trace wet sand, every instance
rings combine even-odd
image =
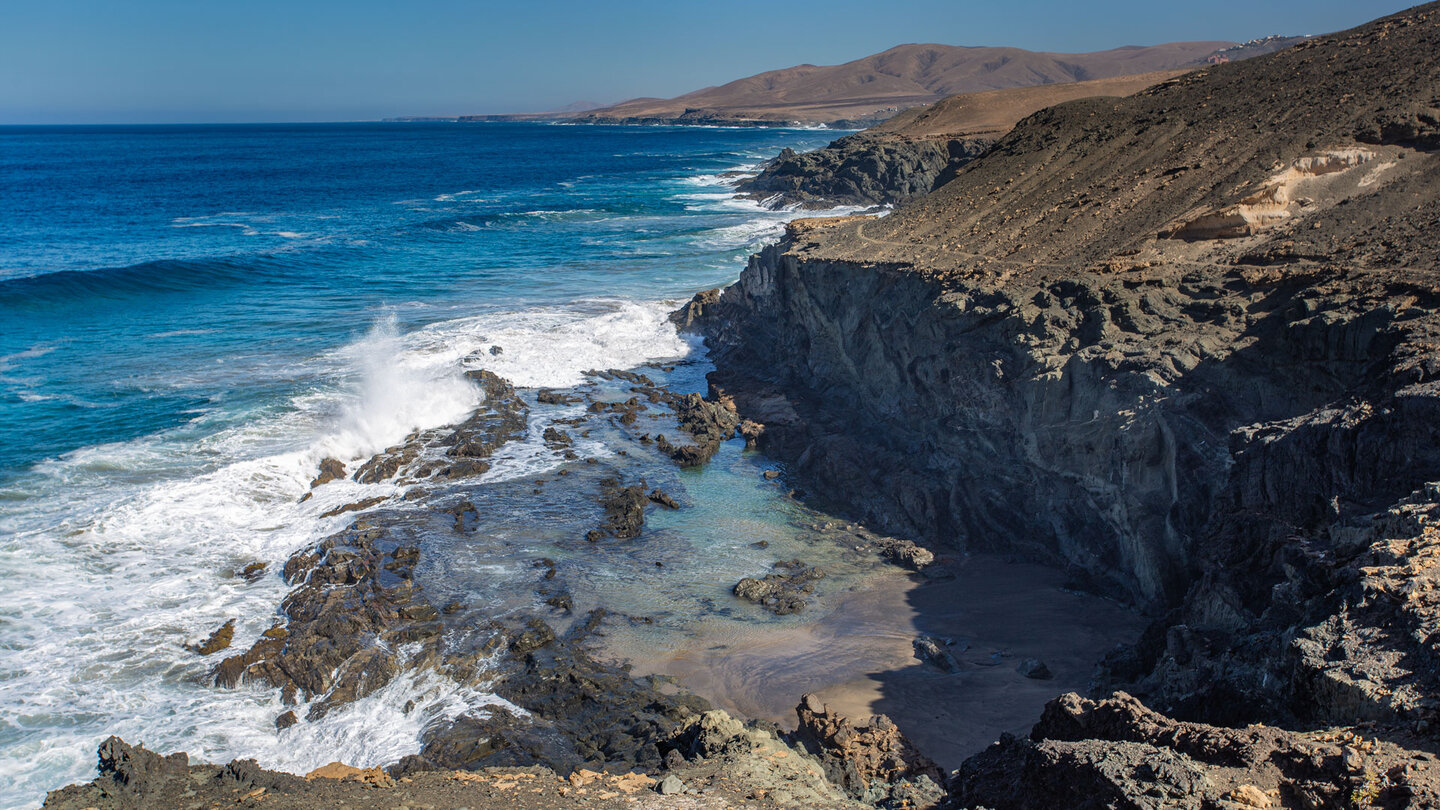
[[[795,726],[794,708],[803,692],[815,692],[833,708],[854,719],[887,713],[923,751],[949,770],[1005,733],[1027,734],[1047,700],[1067,691],[1086,691],[1095,663],[1117,643],[1136,639],[1145,623],[1138,613],[1101,598],[1062,590],[1063,574],[1049,568],[978,555],[946,562],[955,576],[931,581],[886,566],[858,586],[814,605],[804,622],[701,621],[690,635],[671,649],[638,648],[619,640],[607,652],[630,660],[637,675],[660,674],[674,677],[682,687],[733,713]],[[912,641],[920,634],[955,639],[950,649],[962,666],[953,674],[915,658]],[[1029,656],[1043,660],[1055,676],[1050,680],[1028,679],[1015,670]]]

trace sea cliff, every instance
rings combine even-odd
[[[1399,746],[1431,747],[1439,687],[1440,600],[1430,591],[1440,510],[1440,166],[1433,150],[1440,145],[1440,10],[1433,4],[1251,62],[1213,66],[1125,99],[1087,99],[1037,112],[934,192],[884,217],[796,222],[783,242],[756,255],[735,286],[698,297],[680,319],[705,334],[718,365],[711,384],[763,428],[760,447],[790,462],[812,495],[881,529],[925,540],[932,548],[1007,552],[1063,566],[1076,584],[1142,606],[1157,618],[1140,642],[1110,656],[1097,674],[1100,695],[1123,688],[1140,700],[1121,732],[1069,721],[1065,735],[1106,745],[1056,754],[1054,723],[966,764],[954,788],[961,804],[1031,807],[1057,783],[1079,790],[1077,757],[1127,757],[1121,739],[1158,747],[1207,775],[1206,760],[1163,734],[1139,733],[1143,711],[1214,724],[1277,723],[1300,729],[1371,722]],[[1295,775],[1267,776],[1289,803],[1310,804]]]

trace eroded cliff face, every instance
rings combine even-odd
[[[737,284],[696,307],[718,364],[713,383],[735,397],[743,417],[765,424],[762,446],[792,462],[810,492],[884,528],[947,548],[1015,552],[1066,567],[1079,583],[1149,608],[1158,620],[1145,640],[1105,662],[1102,681],[1129,688],[1162,710],[1211,721],[1404,722],[1428,728],[1439,690],[1434,649],[1440,628],[1430,571],[1440,464],[1440,200],[1440,94],[1435,67],[1440,19],[1434,4],[1277,55],[1186,77],[1128,100],[1075,102],[1035,115],[937,192],[883,219],[808,220],[753,259]]]
[[[1241,269],[1219,276],[1177,266],[1059,279],[956,284],[893,267],[806,260],[793,242],[765,250],[717,303],[711,337],[721,370],[715,382],[746,402],[766,427],[765,446],[792,458],[820,492],[854,502],[868,520],[954,548],[1022,552],[1064,565],[1125,599],[1159,608],[1179,602],[1199,565],[1195,540],[1228,509],[1302,527],[1350,513],[1336,498],[1361,503],[1397,498],[1440,472],[1440,458],[1428,449],[1433,399],[1416,391],[1375,391],[1386,405],[1347,405],[1418,321],[1428,326],[1434,291],[1402,310],[1380,289],[1367,298],[1348,285],[1316,286],[1310,276]]]

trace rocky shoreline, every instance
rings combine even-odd
[[[887,217],[796,221],[783,241],[755,255],[735,286],[698,295],[674,321],[704,335],[716,366],[708,396],[677,397],[634,372],[604,372],[631,396],[592,397],[587,412],[683,466],[704,464],[736,433],[782,463],[810,501],[901,541],[875,551],[914,565],[928,554],[1001,553],[1063,569],[1072,587],[1134,605],[1151,617],[1148,630],[1098,663],[1090,695],[1062,694],[1048,704],[1028,737],[1007,735],[948,775],[919,753],[891,719],[843,719],[812,695],[800,698],[796,732],[740,720],[589,653],[603,613],[575,616],[543,560],[535,567],[555,620],[494,621],[430,596],[416,572],[426,550],[403,521],[377,522],[368,503],[350,527],[287,562],[283,623],[215,667],[220,686],[255,679],[322,714],[415,671],[488,684],[511,706],[430,728],[422,752],[389,768],[294,777],[241,762],[198,766],[107,740],[96,782],[52,792],[45,807],[335,806],[604,807],[1065,807],[1322,808],[1440,806],[1440,589],[1440,156],[1440,4],[1434,3],[1256,60],[1212,66],[1129,98],[1080,100],[1039,112],[960,166],[947,151],[944,179]],[[487,403],[459,428],[416,437],[347,473],[406,481],[425,499],[427,485],[482,473],[495,449],[525,430],[527,404],[502,379],[477,373]],[[624,541],[666,500],[646,483],[595,470],[592,544]],[[780,560],[772,574],[737,583],[736,592],[777,613],[801,608],[817,576],[801,561]],[[451,497],[429,513],[462,533],[484,507]],[[918,653],[943,669],[944,642],[916,639]],[[231,641],[222,629],[200,646],[214,653]],[[909,196],[912,171],[887,192]]]
[[[594,653],[607,625],[651,620],[594,609],[579,616],[554,560],[537,559],[535,592],[546,607],[495,619],[459,601],[439,599],[425,565],[436,536],[475,533],[485,507],[463,497],[467,484],[488,471],[497,452],[527,436],[530,408],[585,405],[584,414],[544,430],[544,445],[571,460],[561,473],[595,489],[595,528],[575,541],[588,545],[634,541],[651,510],[682,508],[662,488],[624,482],[617,471],[572,451],[576,440],[602,424],[629,436],[637,453],[651,452],[681,468],[707,464],[723,442],[746,432],[729,401],[674,393],[636,370],[594,371],[578,394],[542,389],[522,398],[508,382],[485,370],[468,373],[486,397],[472,415],[458,426],[419,433],[361,463],[324,459],[311,490],[342,478],[409,486],[400,500],[426,509],[391,513],[383,496],[332,509],[361,514],[343,530],[291,556],[282,573],[291,587],[274,626],[236,653],[234,619],[190,650],[219,660],[211,669],[215,689],[255,683],[278,690],[288,709],[274,719],[279,732],[314,721],[403,679],[437,678],[490,691],[497,701],[480,710],[426,725],[420,751],[387,767],[362,769],[336,762],[304,777],[261,769],[254,761],[192,766],[185,754],[161,756],[113,737],[100,747],[99,779],[51,793],[46,808],[200,807],[216,800],[277,807],[394,806],[394,802],[460,802],[476,807],[633,807],[644,796],[695,795],[695,807],[861,806],[823,775],[828,741],[809,740],[813,754],[772,723],[741,722],[655,676],[635,677],[626,664],[604,661]],[[918,757],[893,727],[859,751],[829,755],[832,769],[862,755],[867,776],[849,792],[879,801],[894,793],[935,802],[942,794],[932,765],[917,771],[889,767],[884,750]],[[822,572],[799,561],[783,561],[786,613],[803,611]],[[915,566],[931,559],[911,542],[876,537],[871,554]]]

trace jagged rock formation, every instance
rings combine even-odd
[[[711,383],[736,399],[742,417],[762,424],[761,447],[788,460],[809,491],[891,533],[923,537],[936,547],[1016,552],[1069,569],[1077,583],[1143,605],[1158,617],[1144,640],[1107,660],[1102,676],[1169,714],[1208,722],[1379,723],[1389,736],[1432,735],[1440,686],[1440,600],[1431,589],[1440,471],[1440,156],[1440,7],[1431,4],[1265,57],[1190,73],[1128,98],[1079,100],[1037,112],[939,189],[883,218],[805,220],[753,260],[737,284],[686,313],[707,334],[718,368]]]
[[[360,810],[393,810],[398,807],[469,808],[476,810],[560,810],[599,809],[653,810],[681,807],[697,810],[833,808],[837,810],[865,810],[870,806],[851,801],[825,779],[816,761],[768,731],[748,726],[722,712],[707,712],[683,728],[673,740],[665,776],[658,779],[637,771],[577,769],[562,775],[547,767],[489,767],[482,770],[423,770],[405,761],[389,769],[352,767],[336,761],[302,776],[265,770],[251,760],[237,760],[224,765],[190,763],[185,753],[162,756],[111,736],[99,749],[99,777],[92,782],[53,791],[44,802],[47,810],[165,810],[177,808],[232,806],[299,810],[344,807]]]
[[[1028,739],[1008,737],[965,763],[951,782],[953,806],[1013,810],[1038,807],[1099,808],[1236,808],[1425,807],[1440,804],[1440,762],[1433,754],[1419,753],[1352,731],[1297,733],[1259,725],[1232,729],[1172,720],[1149,710],[1124,692],[1097,703],[1069,693],[1051,702]]]
[[[940,786],[946,779],[939,766],[915,749],[888,717],[881,715],[873,716],[863,725],[857,725],[833,711],[813,694],[806,694],[796,708],[798,727],[794,735],[797,741],[818,758],[831,782],[844,788],[851,796],[873,805],[923,808],[937,805],[942,796]]]
[[[966,137],[951,139],[911,139],[878,135],[865,132],[842,138],[821,149],[799,154],[787,147],[756,176],[742,181],[736,190],[775,209],[795,205],[807,208],[826,208],[841,205],[897,204],[932,191],[940,177],[983,153],[994,140],[982,137]]]

